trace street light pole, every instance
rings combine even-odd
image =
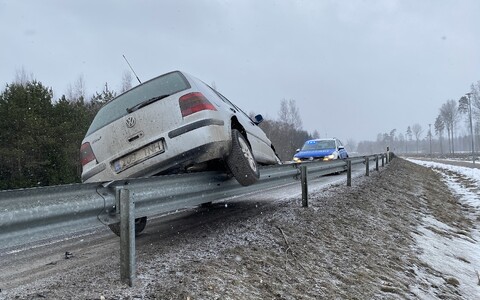
[[[471,135],[472,156],[473,164],[475,164],[475,148],[473,131],[472,114],[471,100],[470,97],[473,94],[470,92],[468,93],[466,93],[466,95],[468,99],[469,117],[469,119]]]

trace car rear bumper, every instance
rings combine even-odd
[[[165,151],[159,154],[119,172],[116,172],[112,163],[101,163],[82,174],[82,182],[99,182],[119,180],[130,178],[146,177],[166,172],[173,169],[180,169],[195,164],[215,159],[223,158],[227,156],[230,150],[231,144],[231,139],[230,132],[225,128],[223,120],[206,119],[189,124],[169,132],[164,138],[165,142]]]

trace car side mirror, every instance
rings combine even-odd
[[[262,115],[260,114],[259,114],[255,116],[255,122],[257,125],[261,123],[264,120]]]
[[[342,150],[345,149],[344,146],[340,146],[339,145],[338,150]]]
[[[296,149],[296,153],[298,153],[300,150],[301,149]]]

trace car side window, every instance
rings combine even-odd
[[[237,109],[237,107],[225,97],[220,93],[217,91],[213,89],[212,89],[221,99],[222,101],[226,103],[230,106],[236,109]]]

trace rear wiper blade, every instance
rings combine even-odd
[[[165,94],[167,95],[162,95],[154,97],[151,98],[135,105],[136,106],[134,106],[125,110],[129,113],[131,113],[141,108],[151,104],[155,102],[170,96],[170,94]]]

